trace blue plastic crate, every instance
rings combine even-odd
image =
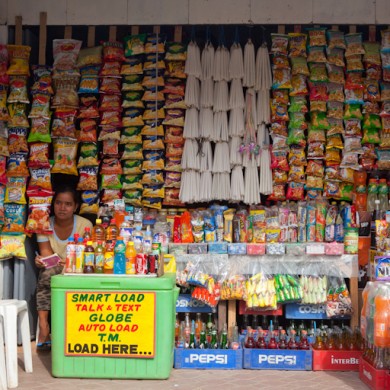
[[[303,304],[291,303],[285,305],[285,317],[288,319],[327,319],[326,310],[325,304],[313,305],[315,304]]]
[[[269,350],[265,349],[244,349],[244,361],[243,365],[245,369],[260,369],[283,370],[299,370],[312,371],[312,350],[277,350],[273,349]]]
[[[236,350],[216,349],[181,349],[175,348],[174,364],[174,368],[179,369],[217,369],[222,370],[227,369],[234,370],[243,368],[243,350],[241,349]]]
[[[192,298],[190,294],[179,294],[179,296],[176,302],[176,312],[179,313],[211,313],[215,312],[215,309],[214,309],[203,302],[196,299]]]

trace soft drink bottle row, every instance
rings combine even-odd
[[[363,303],[361,313],[361,331],[365,341],[365,350],[363,357],[378,369],[386,369],[390,368],[390,283],[382,282],[368,282],[362,294]]]
[[[209,312],[207,321],[203,322],[200,312],[196,314],[196,319],[190,319],[189,313],[185,313],[185,321],[180,321],[177,314],[176,316],[175,339],[175,344],[177,348],[202,349],[238,349],[240,346],[239,342],[238,325],[234,326],[229,335],[227,325],[225,323],[222,330],[219,335],[213,319],[213,315]]]

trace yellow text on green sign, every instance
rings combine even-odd
[[[146,358],[153,358],[155,354],[155,342],[156,296],[155,292],[106,292],[102,291],[96,292],[88,292],[79,291],[66,293],[65,355]]]

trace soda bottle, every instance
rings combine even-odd
[[[258,327],[258,316],[256,315],[254,315],[252,321],[252,329],[257,329]]]
[[[268,345],[268,349],[276,349],[278,348],[278,344],[277,344],[275,336],[275,332],[273,330],[270,334],[270,339]]]
[[[75,273],[83,273],[84,265],[84,249],[85,247],[83,243],[83,238],[79,237],[78,239],[78,243],[77,243],[75,248],[76,250],[76,256]]]
[[[355,327],[353,335],[353,342],[356,350],[364,351],[364,340],[361,334],[360,328],[358,326],[356,327]]]
[[[290,339],[288,343],[288,349],[298,349],[298,345],[296,341],[296,333],[295,329],[291,329],[290,334]]]
[[[279,343],[279,349],[287,349],[286,338],[286,331],[283,329],[280,330]]]
[[[126,246],[126,250],[125,254],[126,260],[126,274],[135,274],[136,272],[135,268],[136,260],[137,253],[134,246],[134,242],[130,241],[129,241]]]
[[[191,331],[191,324],[190,320],[189,313],[185,313],[185,336],[186,344],[190,345],[189,344]]]
[[[183,321],[180,323],[179,334],[177,345],[177,348],[184,348],[186,347],[185,338],[185,333],[184,329],[185,325],[184,326],[184,321]]]
[[[83,237],[83,239],[87,241],[88,243],[88,241],[92,241],[92,239],[91,232],[89,227],[85,227]]]
[[[384,285],[379,289],[374,302],[375,307],[374,322],[374,345],[380,348],[385,348],[390,346],[390,296],[389,289]]]
[[[307,331],[304,329],[302,329],[301,332],[300,342],[299,349],[304,350],[309,350],[310,348],[310,346],[307,337]]]
[[[207,349],[208,347],[206,336],[206,326],[203,322],[202,327],[200,334],[199,343],[199,348],[202,349]]]
[[[233,333],[230,346],[231,349],[235,350],[240,348],[239,337],[239,333],[237,324],[236,323],[233,329]]]
[[[123,222],[120,226],[119,234],[121,235],[125,244],[126,245],[132,238],[132,229],[130,223],[130,216],[126,215]]]
[[[76,255],[76,245],[72,238],[71,237],[68,241],[66,249],[66,256],[65,269],[65,273],[72,273],[75,271]]]
[[[95,243],[99,241],[103,244],[105,240],[105,230],[103,226],[102,225],[102,220],[98,218],[96,221],[95,226],[93,227],[91,235],[92,235],[92,241]]]
[[[218,349],[219,345],[218,347],[217,332],[214,328],[211,333],[211,339],[210,348],[213,349]]]
[[[378,188],[377,179],[375,178],[370,178],[369,180],[368,187],[367,206],[367,211],[372,212],[374,211],[375,207],[375,200],[377,200]]]
[[[354,202],[357,211],[366,211],[367,209],[367,187],[366,189],[367,174],[365,170],[355,170],[354,173]]]
[[[380,208],[379,210],[380,203],[378,199],[376,199],[374,205],[374,210],[373,215],[371,221],[371,230],[370,235],[371,233],[371,239],[370,248],[374,250],[376,250],[376,222],[374,221],[381,219],[380,214]]]
[[[255,348],[256,346],[256,344],[254,338],[254,332],[249,326],[247,329],[247,334],[245,342],[245,348]]]
[[[178,315],[178,313],[176,313],[175,328],[175,344],[176,346],[179,338],[180,328],[180,321]]]
[[[114,249],[114,274],[125,274],[126,272],[126,261],[125,252],[126,248],[121,236],[120,235],[117,239]]]
[[[118,232],[119,234],[118,226],[117,228],[115,219],[111,219],[110,224],[107,228],[106,231],[106,241],[110,240],[114,242],[117,240]]]
[[[327,338],[325,344],[326,349],[329,350],[335,350],[336,348],[336,343],[334,343],[338,340],[335,337],[335,331],[331,329],[328,329],[328,333]]]
[[[266,344],[264,334],[265,333],[261,330],[258,331],[258,336],[256,344],[256,348],[260,349],[264,349],[266,348]]]
[[[223,328],[221,336],[220,348],[223,349],[229,349],[228,337],[227,332],[227,326],[226,322],[223,326]]]
[[[196,313],[195,330],[195,335],[197,340],[199,340],[200,336],[200,333],[202,328],[202,324],[201,313]]]
[[[94,273],[94,269],[95,257],[94,249],[92,245],[92,241],[88,240],[84,250],[84,262],[83,273]]]
[[[196,345],[195,344],[195,322],[196,321],[192,320],[190,333],[189,342],[189,348],[191,349],[195,349]]]
[[[316,338],[314,344],[313,343],[313,348],[319,350],[324,350],[325,348],[325,346],[322,339],[321,330],[317,330]]]
[[[104,255],[105,251],[101,241],[98,241],[95,250],[95,273],[103,273],[104,263]]]
[[[388,207],[388,191],[387,182],[386,178],[379,179],[378,192],[379,207],[381,218],[382,218],[384,214]]]
[[[367,336],[367,321],[369,304],[368,303],[368,294],[370,289],[372,285],[372,282],[368,281],[362,293],[362,302],[363,300],[361,313],[360,324],[361,334],[364,339],[367,339],[366,334]]]
[[[145,232],[143,242],[143,251],[146,255],[147,254],[151,253],[152,248],[152,233],[150,229],[150,226],[147,226],[147,230]]]
[[[104,259],[103,273],[106,274],[111,274],[113,273],[114,265],[114,245],[112,241],[108,240],[107,242],[106,240],[106,245]]]

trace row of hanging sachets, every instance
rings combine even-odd
[[[363,43],[361,33],[351,34],[319,28],[309,29],[308,34],[292,33],[287,35],[273,34],[271,51],[273,68],[273,85],[271,111],[273,146],[272,150],[273,190],[270,200],[303,200],[305,193],[311,200],[321,196],[348,201],[352,200],[353,182],[353,172],[361,166],[365,169],[371,169],[375,167],[378,145],[384,142],[388,127],[385,117],[388,86],[388,60],[385,55],[389,31],[382,31],[382,53],[379,43]],[[382,77],[381,58],[383,62],[383,79]]]

